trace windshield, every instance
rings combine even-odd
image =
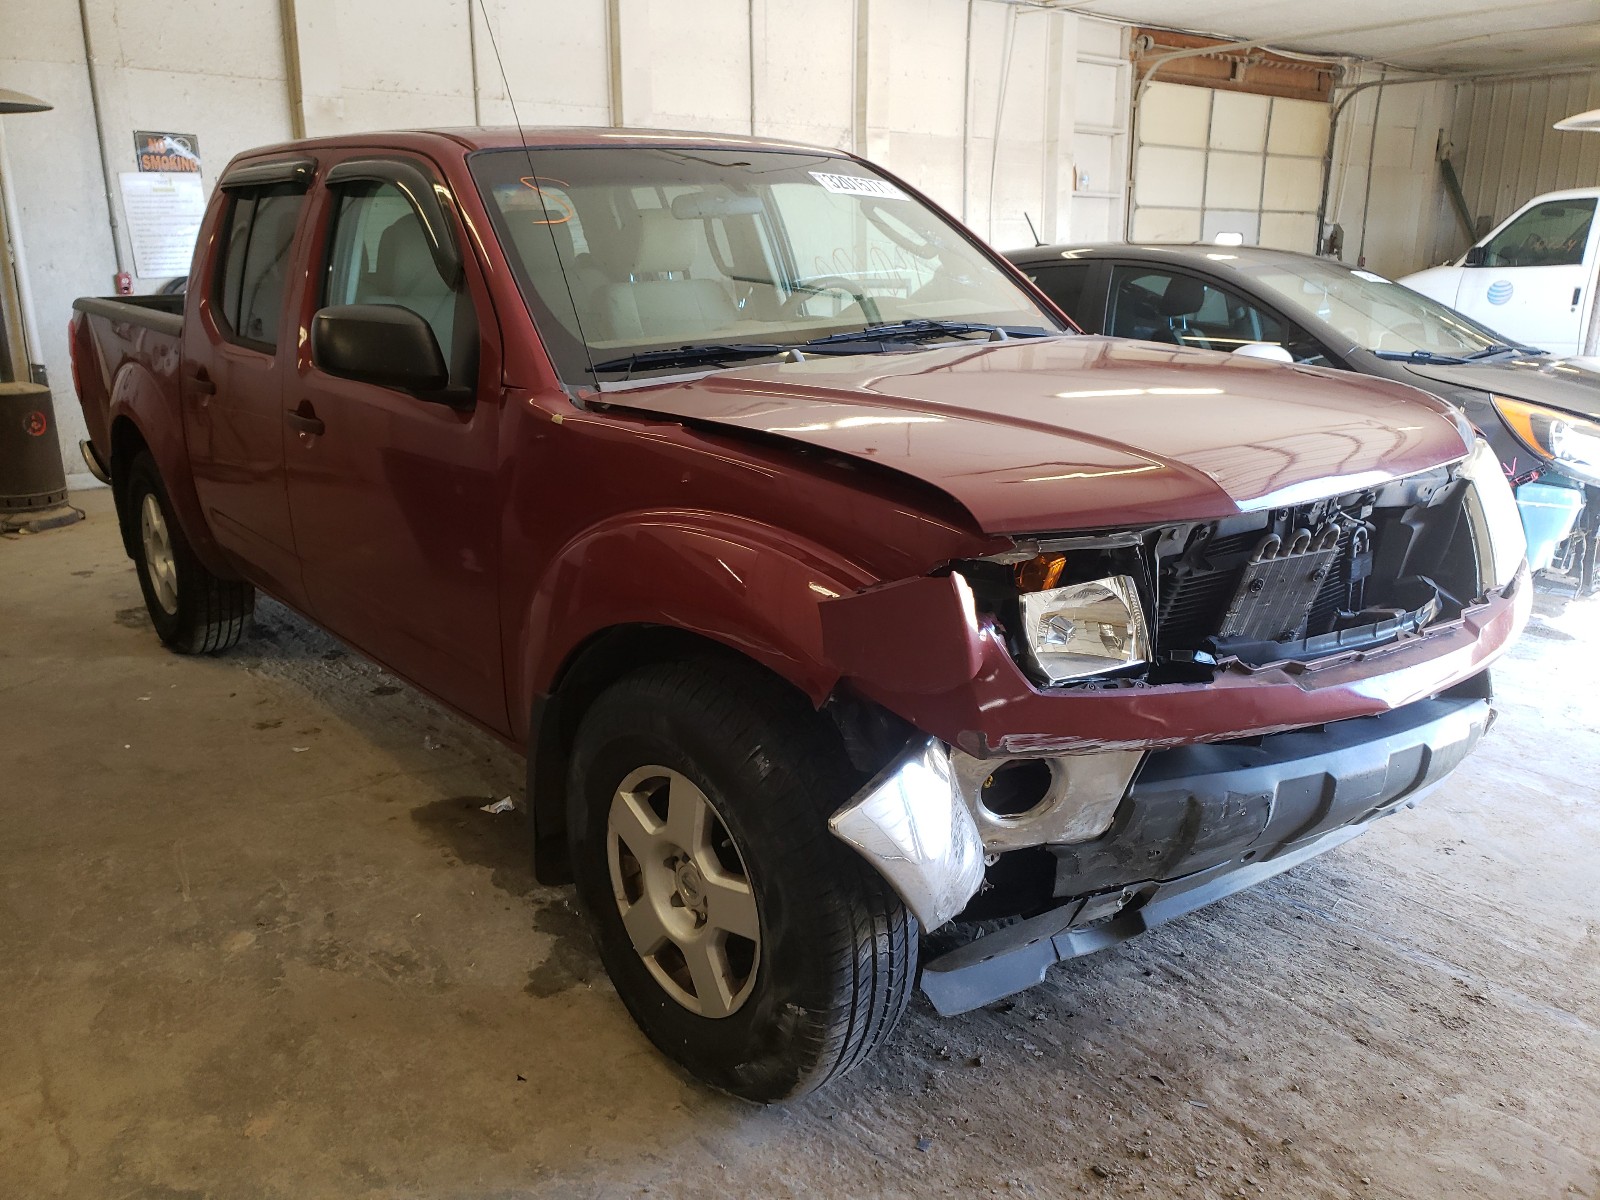
[[[1291,308],[1312,314],[1341,331],[1357,345],[1376,353],[1415,354],[1461,358],[1505,344],[1503,338],[1431,299],[1373,273],[1311,259],[1242,266],[1242,272],[1281,297]]]
[[[997,326],[1011,335],[1063,332],[1061,322],[1042,309],[962,232],[860,162],[808,152],[634,147],[584,147],[480,152],[471,167],[518,281],[563,378],[573,382],[624,378],[694,362],[742,361],[827,339],[815,352],[850,353],[897,348],[925,339],[986,336]],[[671,352],[697,347],[700,358]]]

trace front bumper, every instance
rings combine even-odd
[[[1287,660],[1259,667],[1227,662],[1210,682],[1139,686],[1035,687],[1012,659],[998,633],[977,619],[957,577],[927,577],[821,604],[824,647],[857,692],[897,714],[922,731],[977,758],[1157,749],[1273,733],[1392,711],[1436,695],[1481,672],[1506,650],[1526,623],[1533,603],[1530,576],[1523,565],[1508,588],[1454,620],[1376,649],[1341,653],[1313,662]]]
[[[964,1012],[1037,984],[1054,963],[1107,947],[1275,875],[1358,835],[1371,821],[1414,803],[1455,768],[1482,737],[1493,718],[1487,699],[1437,697],[1387,714],[1261,738],[1253,744],[1192,745],[1152,755],[1107,832],[1090,843],[1050,847],[1057,860],[1055,894],[1064,902],[1042,914],[969,943],[923,965],[922,987],[941,1014]]]

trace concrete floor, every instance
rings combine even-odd
[[[1018,1194],[1040,1196],[1504,1197],[1600,1195],[1600,736],[1600,607],[1540,598],[1540,618],[1500,675],[1505,717],[1466,770],[1422,806],[1310,865],[1125,946],[1067,967],[1018,1002],[943,1021],[920,1001],[878,1058],[820,1097],[763,1111],[706,1093],[673,1072],[634,1029],[601,973],[566,891],[533,884],[515,817],[479,811],[517,786],[519,761],[267,601],[251,640],[223,659],[181,659],[162,650],[150,629],[103,490],[80,496],[90,520],[69,530],[0,542],[0,1197],[226,1198]]]

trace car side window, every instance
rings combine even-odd
[[[277,346],[294,236],[305,203],[305,189],[292,183],[236,191],[232,198],[226,224],[218,294],[221,322],[234,339],[269,351]]]
[[[1485,244],[1482,266],[1489,267],[1561,266],[1581,264],[1596,206],[1595,198],[1543,202],[1529,209]]]
[[[430,248],[425,225],[403,193],[392,184],[366,181],[339,187],[323,299],[325,305],[370,304],[404,306],[427,321],[451,371],[451,383],[467,383],[469,347],[473,327],[466,289],[455,290],[441,275]]]
[[[1107,327],[1110,335],[1227,352],[1251,342],[1281,345],[1299,362],[1328,365],[1323,349],[1307,332],[1283,321],[1230,290],[1190,275],[1138,266],[1122,265],[1114,267],[1110,283],[1112,311]]]
[[[1085,293],[1095,264],[1085,262],[1040,265],[1022,268],[1043,292],[1077,324],[1087,332],[1097,332],[1101,322],[1102,308],[1094,303],[1095,297]]]

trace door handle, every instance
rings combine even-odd
[[[190,382],[194,391],[202,395],[214,395],[217,390],[216,383],[212,381],[204,368],[199,368],[190,376]]]
[[[285,416],[288,424],[302,434],[309,435],[322,435],[325,431],[325,425],[323,421],[316,417],[308,404],[304,404],[300,407],[305,411],[298,410],[286,412]]]

